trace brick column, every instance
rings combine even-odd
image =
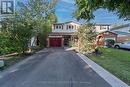
[[[48,37],[47,40],[47,47],[50,47],[50,42]]]
[[[62,47],[64,47],[64,38],[62,36]]]

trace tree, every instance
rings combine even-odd
[[[10,41],[10,34],[6,32],[2,32],[1,34],[0,32],[0,55],[1,55],[5,54],[14,50],[15,49],[11,46]]]
[[[49,31],[50,33],[52,23],[55,23],[57,20],[57,18],[55,14],[55,6],[57,1],[55,0],[29,0],[25,3],[21,2],[18,1],[18,9],[16,9],[16,11],[15,15],[13,15],[6,17],[2,21],[2,28],[0,34],[0,53],[8,53],[13,51],[21,53],[22,52],[24,53],[28,48],[29,47],[29,43],[31,39],[32,36],[39,36],[41,44],[39,45],[45,46],[46,40],[46,38]],[[7,44],[8,43],[10,44]],[[5,48],[7,49],[4,49]]]
[[[88,21],[92,19],[94,19],[95,16],[94,16],[93,12],[96,11],[96,10],[101,8],[106,9],[109,11],[114,12],[116,12],[119,17],[120,18],[124,18],[126,20],[130,20],[130,0],[76,0],[77,10],[75,13],[75,15],[78,20],[81,19],[86,19]]]
[[[25,25],[27,24],[21,17],[21,16],[16,14],[15,17],[10,18],[6,18],[2,20],[2,23],[1,36],[3,38],[1,42],[3,43],[4,42],[7,44],[1,44],[2,47],[6,48],[5,50],[8,49],[7,51],[10,52],[17,52],[21,53],[22,52],[24,53],[28,48],[28,44],[31,38],[33,33],[33,30],[30,24],[30,27],[29,25]],[[4,50],[3,48],[3,52]]]
[[[46,45],[46,39],[47,35],[51,30],[51,26],[52,24],[57,22],[57,18],[55,14],[55,8],[57,1],[58,0],[28,0],[26,4],[22,2],[20,2],[18,3],[20,7],[20,10],[18,11],[19,15],[21,15],[24,19],[27,24],[28,25],[32,25],[33,30],[35,31],[35,35],[38,36],[39,36],[40,42],[40,46],[42,47]]]
[[[89,24],[84,24],[79,27],[81,28],[79,28],[77,33],[78,37],[78,48],[79,52],[90,52],[92,49],[93,44],[95,40],[96,35],[95,28],[93,24],[87,23]]]

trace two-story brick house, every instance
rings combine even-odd
[[[75,22],[70,21],[70,22],[61,23],[57,23],[52,25],[52,32],[48,35],[47,42],[48,47],[61,47],[68,46],[70,41],[74,40],[75,38],[75,32],[76,34],[78,27],[79,29],[80,24]]]

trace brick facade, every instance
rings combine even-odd
[[[115,41],[116,43],[117,39],[117,34],[114,33],[109,31],[104,31],[106,32],[103,32],[97,35],[96,40],[96,45],[100,46],[104,46],[105,44],[105,40],[110,39],[116,40]]]
[[[126,41],[130,41],[130,36],[123,36],[121,37],[117,37],[117,42],[120,42],[118,43]]]

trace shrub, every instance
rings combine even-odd
[[[107,47],[111,47],[115,44],[115,40],[111,39],[107,39],[106,41],[105,39],[106,45]]]

